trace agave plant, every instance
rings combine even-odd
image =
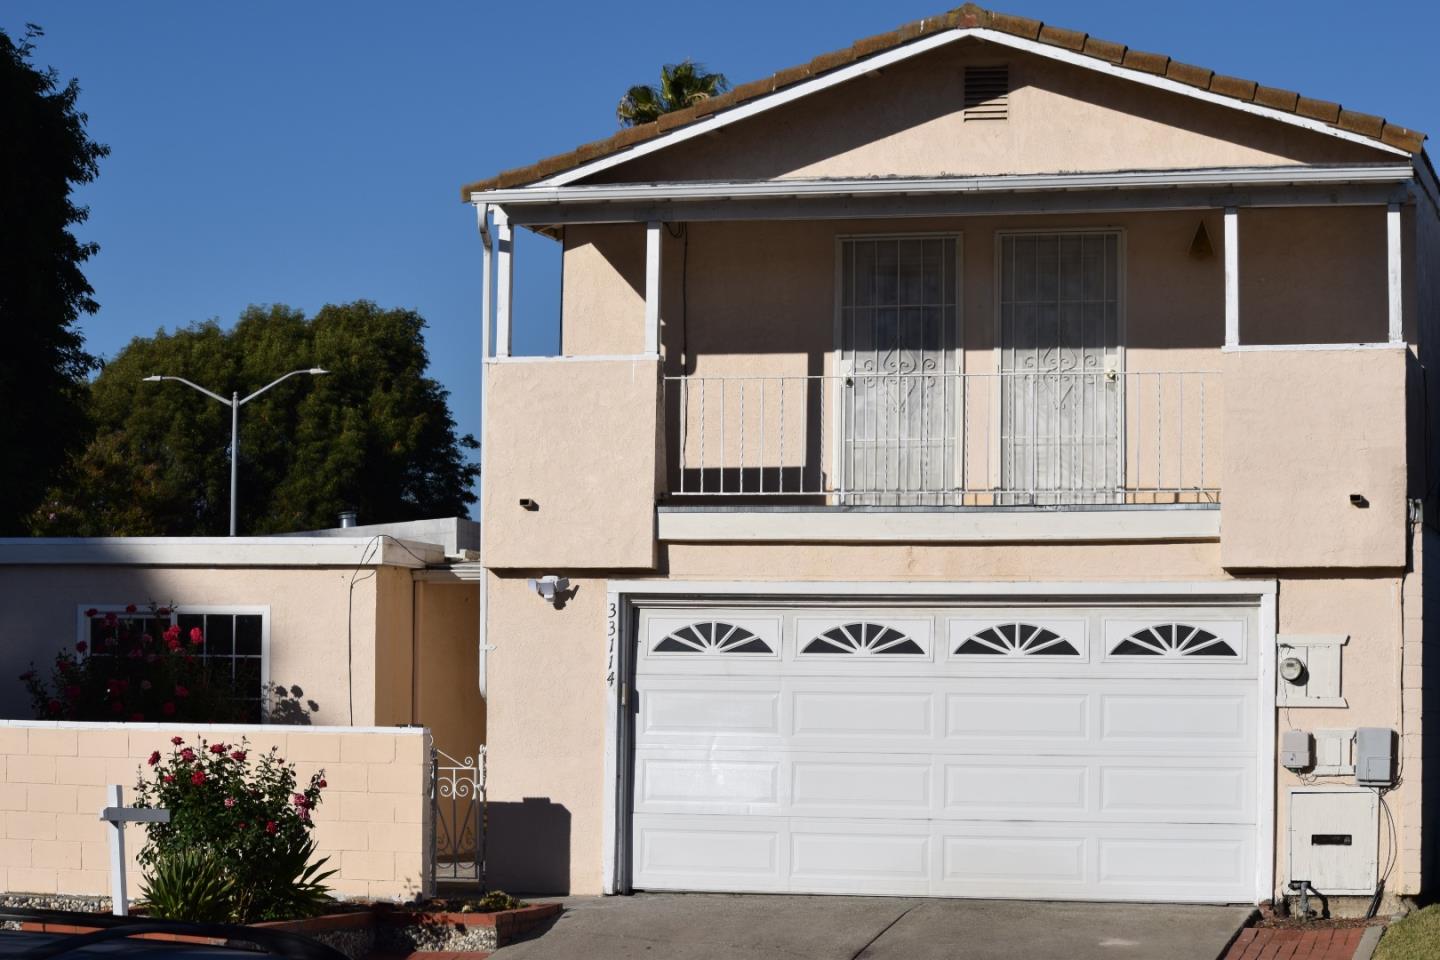
[[[147,870],[142,881],[147,914],[158,918],[204,923],[220,923],[232,920],[235,883],[221,859],[199,850],[181,850],[152,863]]]
[[[662,67],[659,85],[637,85],[630,88],[617,106],[617,116],[622,126],[633,126],[653,121],[664,114],[687,108],[726,91],[730,86],[724,74],[706,72],[704,66],[687,59],[678,64],[667,64]]]

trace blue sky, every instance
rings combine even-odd
[[[80,81],[92,137],[112,147],[98,181],[79,193],[93,212],[81,235],[102,245],[86,269],[102,309],[82,322],[91,352],[112,357],[133,337],[213,318],[229,324],[247,304],[283,302],[312,312],[324,304],[363,298],[419,310],[428,320],[433,373],[448,389],[461,430],[479,433],[479,248],[472,209],[459,201],[459,185],[614,132],[614,105],[629,84],[652,81],[661,63],[692,57],[742,83],[944,8],[944,0],[784,2],[624,6],[612,3],[374,2],[202,4],[0,0],[0,25],[16,36],[30,20],[46,29],[34,59]],[[1440,132],[1434,39],[1440,26],[1440,3],[1136,2],[1008,0],[999,8],[1370,112],[1421,130]],[[558,254],[552,242],[521,232],[516,261],[517,353],[554,351],[558,306]]]

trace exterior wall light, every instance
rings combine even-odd
[[[529,588],[544,600],[558,609],[562,606],[566,593],[569,589],[569,578],[548,575],[538,578],[532,578],[527,581]]]

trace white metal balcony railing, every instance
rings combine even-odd
[[[1219,500],[1220,379],[1217,371],[1162,372],[864,373],[799,376],[672,376],[665,380],[679,468],[669,493],[681,497],[804,497],[824,504],[961,506],[1160,503],[1213,503]]]

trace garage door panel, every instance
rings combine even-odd
[[[777,610],[751,616],[670,610],[661,629],[640,624],[650,643],[673,638],[669,653],[638,651],[635,694],[632,880],[639,889],[1243,902],[1255,897],[1259,830],[1259,694],[1254,610],[1103,606],[1052,611],[939,609],[925,613],[884,608],[851,611]],[[1038,626],[1062,637],[1077,652],[1025,652],[1048,638]],[[959,656],[955,649],[978,636],[999,652]],[[803,654],[801,645],[828,631],[830,652]],[[774,650],[757,654],[748,637],[713,624],[743,627]],[[1116,646],[1139,635],[1140,652],[1116,653]],[[921,653],[887,653],[913,639]]]

